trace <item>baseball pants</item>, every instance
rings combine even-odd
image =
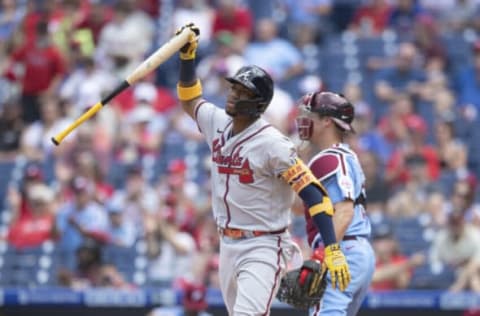
[[[230,316],[250,316],[269,315],[271,303],[274,299],[281,279],[291,259],[301,255],[297,245],[292,241],[289,232],[276,235],[265,235],[246,239],[234,240],[227,237],[221,237],[219,273],[222,295]]]

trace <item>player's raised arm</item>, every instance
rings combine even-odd
[[[302,199],[309,208],[309,212],[313,220],[318,228],[325,246],[325,257],[324,261],[327,268],[330,272],[332,280],[332,285],[335,286],[338,280],[338,286],[343,292],[350,282],[350,277],[348,265],[344,256],[336,239],[332,218],[334,211],[333,205],[325,189],[300,158],[296,158],[296,163],[280,175]]]
[[[198,98],[200,98],[202,94],[202,88],[200,80],[196,77],[195,65],[196,51],[198,46],[198,42],[200,31],[198,27],[192,23],[189,23],[177,30],[177,35],[187,28],[192,30],[197,35],[191,37],[190,41],[180,49],[180,70],[179,81],[177,85],[177,94],[183,108],[194,120],[195,106],[197,103]]]

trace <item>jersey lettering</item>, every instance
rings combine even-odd
[[[239,176],[239,182],[247,184],[254,182],[253,174],[253,170],[250,168],[250,164],[248,158],[246,159],[239,154],[242,148],[243,147],[238,148],[233,155],[222,155],[221,150],[222,145],[219,139],[215,139],[213,142],[212,151],[212,161],[217,164],[217,169],[220,174],[231,174]]]

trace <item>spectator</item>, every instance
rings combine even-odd
[[[179,1],[176,1],[176,7],[173,14],[173,30],[177,30],[182,26],[192,21],[195,21],[195,25],[198,26],[202,33],[199,41],[200,49],[205,49],[212,39],[212,31],[214,15],[214,10],[209,6],[208,1],[202,0],[183,0]],[[216,34],[221,33],[217,29]]]
[[[349,136],[349,142],[353,148],[357,149],[357,151],[370,151],[376,155],[378,159],[380,159],[379,163],[384,164],[389,158],[393,150],[392,145],[388,143],[385,137],[374,125],[374,114],[370,105],[364,101],[360,87],[355,84],[347,84],[344,89],[343,93],[354,106],[355,108],[355,118],[353,125],[356,133]]]
[[[379,101],[384,102],[393,102],[399,93],[406,92],[412,95],[416,95],[421,87],[421,83],[426,79],[423,71],[417,61],[417,51],[414,45],[408,42],[400,44],[392,67],[388,67],[378,73],[375,84],[375,94]],[[407,2],[411,0],[403,0]]]
[[[476,226],[480,226],[480,206],[475,200],[476,187],[477,185],[476,180],[470,177],[471,178],[467,178],[459,180],[454,184],[453,190],[450,201],[451,202],[449,206],[450,212],[459,212],[463,214],[468,223],[472,224]]]
[[[21,140],[21,136],[24,130],[24,126],[23,121],[21,117],[21,113],[20,106],[12,101],[4,104],[0,111],[0,161],[11,160],[18,154],[20,147]]]
[[[213,36],[217,36],[221,31],[228,31],[232,33],[234,37],[235,50],[238,54],[242,52],[249,41],[252,35],[253,24],[252,19],[252,14],[248,8],[237,5],[235,0],[219,0],[217,4],[218,5],[215,11],[212,28]]]
[[[71,71],[62,84],[58,95],[69,104],[71,104],[70,115],[75,117],[79,115],[88,107],[92,106],[101,100],[104,95],[112,90],[115,82],[115,78],[97,66],[91,57],[84,57],[82,61],[82,67]]]
[[[303,0],[299,1],[289,0],[282,0],[287,16],[286,22],[289,28],[289,32],[291,40],[295,39],[295,34],[299,34],[305,31],[314,33],[317,38],[324,36],[330,31],[329,18],[332,8],[332,0]]]
[[[150,47],[153,36],[153,23],[149,17],[144,13],[134,9],[129,1],[122,0],[115,3],[113,18],[102,28],[96,52],[96,58],[98,63],[103,66],[119,80],[123,80],[143,59]]]
[[[427,181],[433,181],[437,180],[440,172],[440,163],[435,149],[430,145],[425,142],[426,125],[424,121],[417,116],[413,116],[404,121],[407,125],[407,133],[405,141],[395,150],[387,164],[386,177],[387,179],[393,186],[407,183],[411,177],[411,173],[407,164],[409,158],[414,159],[411,157],[419,156],[425,161],[427,170]]]
[[[10,54],[11,60],[6,76],[15,81],[20,81],[22,94],[21,98],[22,112],[23,118],[25,122],[30,123],[40,119],[40,115],[41,99],[51,97],[56,93],[65,73],[64,59],[58,50],[50,41],[47,25],[47,21],[42,21],[37,24],[37,39],[33,42],[27,42]],[[24,69],[22,74],[16,72],[20,65]]]
[[[473,45],[472,49],[473,53],[473,60],[472,64],[468,64],[465,68],[461,70],[456,79],[455,86],[455,90],[457,94],[458,98],[458,102],[460,106],[473,105],[477,110],[480,110],[480,44],[480,40],[477,40]]]
[[[0,52],[2,47],[6,42],[12,38],[14,34],[18,31],[18,28],[26,12],[24,8],[16,5],[16,0],[4,0],[1,2],[0,17]]]
[[[154,109],[156,113],[163,115],[168,115],[173,109],[177,105],[177,101],[171,90],[161,86],[156,86],[153,81],[154,77],[152,73],[138,82],[130,89],[125,90],[112,101],[112,104],[120,109],[120,115],[122,118],[127,115],[135,109],[135,107],[141,104],[148,104]]]
[[[165,137],[170,137],[173,135],[177,136],[179,142],[182,143],[189,141],[198,142],[204,140],[203,135],[199,131],[196,122],[191,119],[180,107],[177,107],[170,118],[171,127],[174,129],[169,131],[171,134]]]
[[[402,217],[412,217],[417,216],[425,209],[425,202],[430,194],[436,190],[435,186],[429,178],[428,173],[429,172],[427,162],[424,156],[420,154],[413,154],[406,157],[404,167],[408,172],[408,180],[403,184],[405,185],[395,188],[398,190],[389,200],[387,206],[387,211],[391,216]]]
[[[413,41],[418,49],[420,54],[424,57],[427,62],[434,58],[446,58],[446,53],[441,41],[439,27],[433,17],[428,15],[422,15],[418,17],[413,28]]]
[[[146,157],[154,157],[158,154],[160,146],[163,140],[163,133],[166,129],[167,125],[164,117],[157,115],[150,104],[143,103],[139,105],[130,113],[125,118],[124,127],[121,132],[119,142],[116,146],[118,160],[128,164],[133,164],[141,161]]]
[[[12,221],[9,228],[8,237],[8,242],[13,246],[17,248],[26,248],[39,246],[44,242],[50,239],[54,221],[55,213],[54,193],[44,184],[37,183],[29,187],[26,193],[26,198],[25,205],[19,205],[14,212]],[[15,205],[21,203],[19,200]]]
[[[108,5],[102,1],[90,1],[90,5],[87,14],[84,15],[82,20],[78,21],[78,23],[75,28],[80,31],[82,30],[86,30],[92,34],[94,45],[98,44],[99,39],[101,31],[107,23],[111,20],[113,15],[113,11],[110,5]]]
[[[141,232],[148,219],[152,216],[158,213],[159,203],[157,195],[153,188],[149,186],[143,174],[143,168],[138,164],[134,164],[127,167],[127,173],[125,181],[125,187],[116,191],[111,200],[123,206],[123,212],[125,220],[134,223],[134,226]]]
[[[148,278],[157,283],[164,284],[184,278],[188,279],[192,277],[192,260],[196,250],[196,244],[191,234],[180,231],[178,226],[173,222],[163,216],[158,216],[153,220],[147,221],[146,236],[148,253],[150,265],[149,265]]]
[[[354,16],[351,24],[351,28],[359,35],[368,37],[371,36],[378,36],[384,32],[387,29],[392,9],[388,1],[384,0],[370,0],[365,4],[359,7],[354,14]]]
[[[103,204],[113,196],[114,188],[104,179],[104,171],[101,167],[99,163],[95,158],[93,154],[89,152],[81,152],[79,155],[75,156],[75,159],[71,167],[76,175],[84,177],[93,183],[95,188],[94,191],[94,198],[98,203]]]
[[[360,151],[359,157],[366,179],[365,183],[366,187],[365,188],[369,203],[367,210],[369,214],[376,212],[382,213],[385,209],[385,206],[390,193],[388,185],[385,181],[382,170],[382,165],[378,157],[372,151]]]
[[[52,158],[66,151],[68,145],[60,147],[56,147],[52,144],[51,139],[52,135],[55,135],[66,128],[70,124],[70,120],[62,118],[60,111],[59,99],[53,98],[44,99],[41,103],[40,116],[40,120],[29,125],[25,130],[22,136],[21,143],[22,151],[28,160],[37,161],[43,161],[46,159]]]
[[[126,220],[124,214],[124,206],[118,201],[111,201],[107,206],[107,210],[109,217],[109,224],[107,230],[108,238],[108,242],[116,246],[125,247],[129,248],[133,246],[136,240],[137,236],[136,228],[133,222]]]
[[[465,180],[476,181],[476,177],[468,168],[467,161],[468,163],[468,154],[467,147],[459,141],[451,141],[443,148],[444,152],[442,153],[445,165],[440,175],[439,182],[442,188],[442,192],[448,196],[453,192],[454,186],[458,181]]]
[[[272,101],[275,107],[268,107],[264,113],[264,117],[268,122],[274,126],[279,130],[286,135],[288,135],[290,126],[289,116],[294,109],[294,101],[292,98],[290,93],[280,87],[276,86],[274,90]]]
[[[93,287],[109,287],[117,289],[126,289],[131,288],[131,285],[126,282],[114,266],[103,264],[102,260],[101,247],[96,243],[90,240],[85,242],[75,251],[76,263],[76,267],[74,271],[70,271],[65,269],[60,270],[58,274],[59,285],[69,287],[75,290],[82,290]]]
[[[410,282],[414,268],[424,263],[426,257],[421,253],[416,253],[409,257],[401,254],[399,251],[398,243],[390,232],[387,232],[383,235],[379,235],[374,238],[373,245],[376,256],[376,268],[374,273],[371,287],[374,291],[387,290],[398,290],[407,288]]]
[[[452,1],[447,1],[448,5],[441,9],[438,13],[438,17],[444,28],[444,29],[454,33],[459,33],[475,25],[474,21],[478,18],[479,3],[475,0],[454,0]]]
[[[245,51],[244,56],[248,63],[255,64],[264,69],[272,76],[275,81],[280,83],[304,73],[304,68],[301,55],[297,48],[287,41],[278,37],[277,26],[273,20],[269,19],[263,19],[256,22],[255,29],[256,41],[248,45]],[[282,54],[277,53],[281,50]]]
[[[70,183],[70,187],[73,192],[73,200],[62,205],[59,210],[56,219],[53,235],[58,241],[60,249],[68,249],[74,251],[87,239],[93,239],[102,242],[106,240],[106,232],[108,224],[108,220],[105,212],[97,202],[93,201],[92,197],[94,186],[88,179],[81,177],[74,177]]]
[[[420,5],[416,0],[398,0],[393,7],[390,17],[389,22],[389,26],[401,39],[406,40],[412,40],[413,36],[413,32],[414,26],[417,20],[424,12],[423,8]]]
[[[428,197],[425,204],[425,209],[427,213],[428,219],[428,227],[433,229],[434,232],[436,232],[447,225],[447,216],[448,200],[447,196],[440,192],[436,191],[431,193]]]
[[[457,272],[457,277],[454,283],[449,289],[454,291],[467,290],[480,291],[480,275],[478,272],[480,256],[480,232],[470,224],[465,222],[463,213],[456,211],[452,211],[449,216],[448,221],[448,226],[438,232],[435,236],[430,252],[430,258],[432,266],[440,267],[446,265],[456,268]]]
[[[217,32],[213,45],[215,46],[215,50],[213,54],[207,56],[200,61],[197,68],[197,73],[202,82],[205,95],[209,97],[212,96],[216,99],[222,99],[218,104],[224,104],[226,101],[226,93],[228,90],[228,82],[223,78],[233,75],[238,69],[246,64],[245,58],[235,52],[234,43],[235,38],[231,32],[225,31]]]
[[[195,228],[198,217],[202,216],[204,214],[198,214],[199,207],[197,198],[199,194],[199,189],[197,184],[192,181],[187,179],[186,175],[187,171],[185,161],[178,159],[171,161],[168,166],[164,181],[160,181],[157,190],[163,203],[161,212],[164,217],[167,218],[178,226],[181,231],[193,233]]]

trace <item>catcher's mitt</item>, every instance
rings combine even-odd
[[[326,274],[320,261],[315,260],[306,260],[301,268],[287,272],[282,279],[280,285],[279,289],[276,295],[277,299],[294,307],[300,309],[308,309],[318,304],[323,296],[327,285]]]

